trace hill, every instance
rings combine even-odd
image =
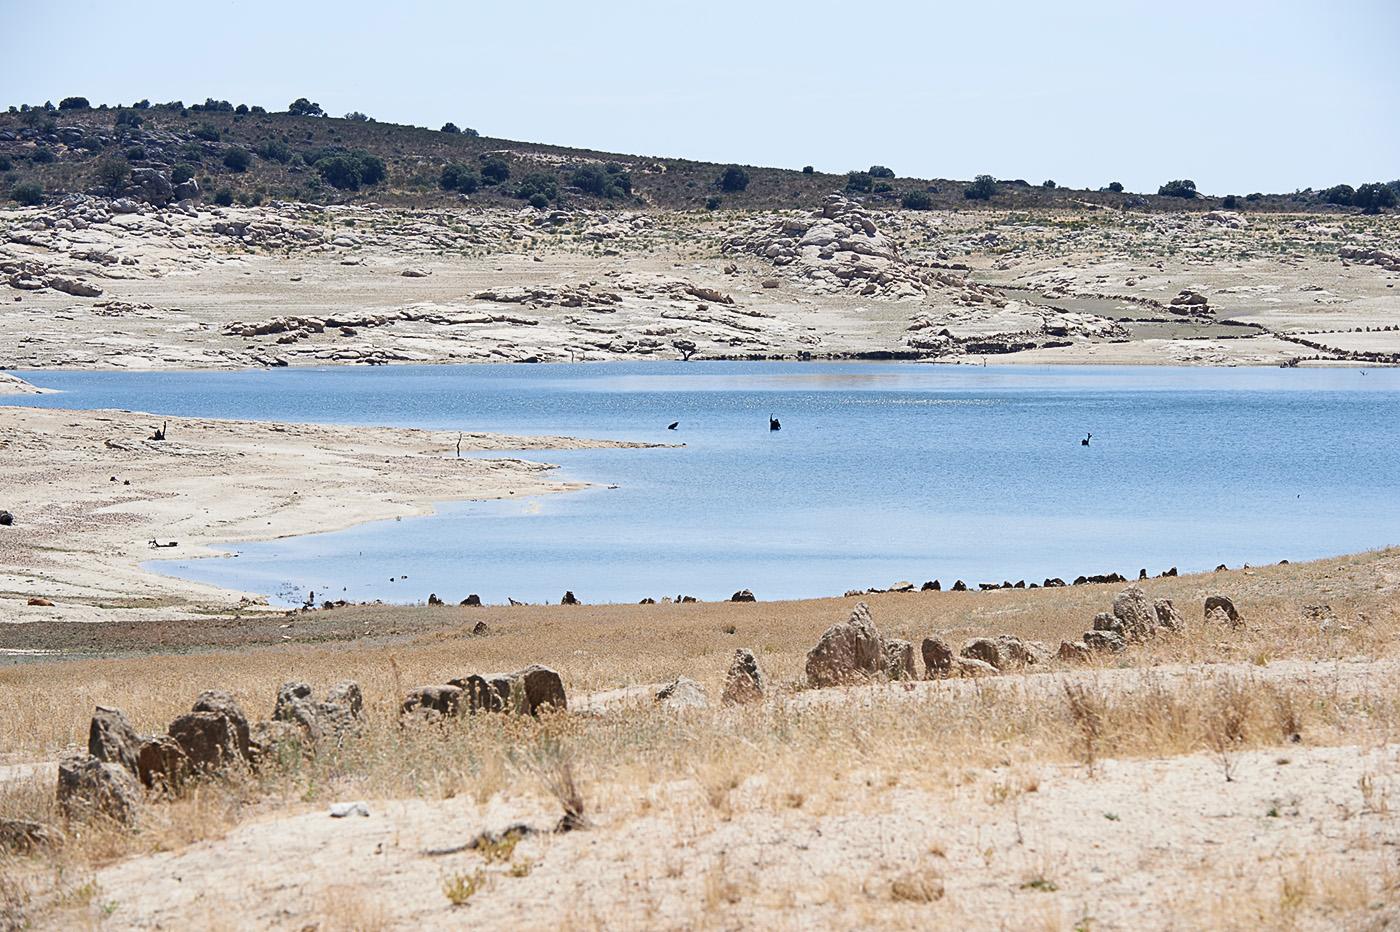
[[[466,131],[435,130],[363,119],[269,112],[215,101],[189,107],[173,104],[88,108],[71,102],[64,108],[14,109],[0,115],[0,191],[23,203],[75,192],[133,193],[132,180],[157,173],[174,184],[193,178],[200,198],[250,206],[274,199],[326,204],[355,202],[424,207],[479,203],[489,205],[623,206],[691,210],[711,208],[770,209],[812,204],[834,189],[845,189],[869,208],[961,209],[985,206],[1001,209],[1075,209],[1089,206],[1174,211],[1225,208],[1274,211],[1341,210],[1317,192],[1239,197],[1178,197],[1070,189],[1018,180],[989,183],[981,200],[967,196],[975,183],[963,180],[904,178],[878,166],[845,174],[751,166],[735,167],[723,183],[728,166],[671,157],[629,155],[493,138]]]

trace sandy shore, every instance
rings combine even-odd
[[[82,411],[0,407],[0,471],[6,478],[2,507],[14,514],[14,526],[0,528],[0,611],[17,621],[171,618],[261,604],[263,597],[174,579],[141,569],[140,562],[163,556],[207,556],[215,544],[330,531],[373,520],[430,513],[433,502],[561,492],[584,487],[554,478],[548,465],[515,458],[453,457],[458,433],[162,417],[124,411]],[[603,446],[646,446],[562,438],[464,434],[462,451],[574,449]],[[163,423],[168,430],[164,441],[148,439]],[[55,602],[53,607],[27,605],[36,596]],[[179,546],[156,549],[152,540]]]

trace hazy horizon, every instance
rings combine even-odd
[[[85,95],[95,104],[223,99],[283,110],[293,98],[308,96],[336,116],[357,109],[380,121],[438,127],[448,120],[489,136],[626,153],[840,172],[879,163],[907,176],[969,178],[979,173],[1095,189],[1116,179],[1135,191],[1152,191],[1169,178],[1192,178],[1204,193],[1278,192],[1400,178],[1400,7],[1376,0],[1330,8],[1320,3],[1180,3],[1166,16],[1149,3],[1080,2],[1053,9],[1023,1],[937,11],[899,2],[848,8],[825,2],[763,6],[717,0],[688,12],[640,4],[458,6],[444,11],[423,2],[278,5],[259,0],[187,6],[160,1],[138,10],[62,0],[38,8],[6,0],[10,36],[0,75],[6,106]]]

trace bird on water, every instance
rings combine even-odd
[[[668,425],[667,430],[676,430],[681,422],[677,421]]]
[[[781,430],[781,423],[777,418],[770,414],[769,425],[770,431],[777,431]]]
[[[1092,433],[1088,433],[1085,438],[1081,440],[1081,446],[1090,446],[1090,440],[1092,437]]]

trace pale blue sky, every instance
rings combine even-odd
[[[282,109],[295,97],[307,95],[337,115],[356,108],[378,119],[437,127],[449,120],[493,136],[644,154],[840,171],[880,162],[908,175],[968,178],[976,173],[1094,187],[1119,179],[1132,190],[1152,190],[1169,178],[1190,177],[1209,193],[1275,191],[1400,177],[1400,4],[1396,0],[1104,2],[986,0],[955,4],[903,2],[565,2],[312,2],[249,0],[121,3],[68,0],[0,0],[0,103],[9,104],[84,95],[96,102],[219,98]]]

